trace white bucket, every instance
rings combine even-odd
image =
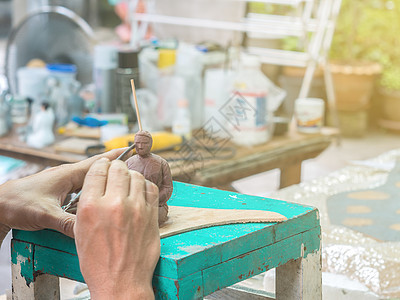
[[[324,111],[324,100],[317,98],[300,98],[295,100],[295,114],[297,129],[299,132],[306,133],[319,133],[323,125]]]

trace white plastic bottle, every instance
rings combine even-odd
[[[173,133],[178,135],[183,136],[187,139],[191,138],[191,117],[188,100],[184,99],[182,99],[178,101],[178,106],[175,114],[174,117],[172,125],[172,131]]]
[[[269,140],[271,136],[269,127],[272,122],[272,117],[268,116],[267,101],[269,81],[267,77],[262,73],[260,59],[256,56],[245,55],[242,58],[240,67],[234,81],[234,89],[229,104],[225,108],[225,114],[229,119],[233,140],[236,144],[250,146],[260,144]]]

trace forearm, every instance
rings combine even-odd
[[[1,246],[3,241],[7,234],[10,230],[10,227],[7,226],[3,224],[0,224],[0,248]]]
[[[5,237],[10,230],[10,227],[6,225],[6,209],[5,205],[7,204],[5,201],[4,197],[0,197],[0,248]],[[3,186],[4,185],[0,186],[0,196],[2,193],[2,190]]]

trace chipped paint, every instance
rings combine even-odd
[[[299,256],[304,257],[304,253],[305,249],[304,243],[302,243],[301,246],[301,255]]]
[[[25,284],[29,287],[34,280],[33,273],[33,267],[31,255],[32,255],[31,244],[13,242],[12,244],[11,259],[12,263],[15,267],[18,273],[21,277],[25,279]]]

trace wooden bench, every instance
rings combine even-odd
[[[314,208],[282,201],[241,194],[174,182],[174,196],[169,200],[170,205],[207,208],[266,210],[277,212],[287,217],[287,221],[280,223],[252,223],[217,226],[188,232],[161,239],[161,255],[153,277],[153,286],[157,299],[201,299],[207,295],[270,269],[276,268],[276,299],[321,299],[321,232],[318,211]],[[58,277],[64,277],[83,282],[83,278],[80,271],[74,240],[55,231],[47,230],[33,232],[14,230],[12,244],[13,299],[59,299],[59,289]]]

